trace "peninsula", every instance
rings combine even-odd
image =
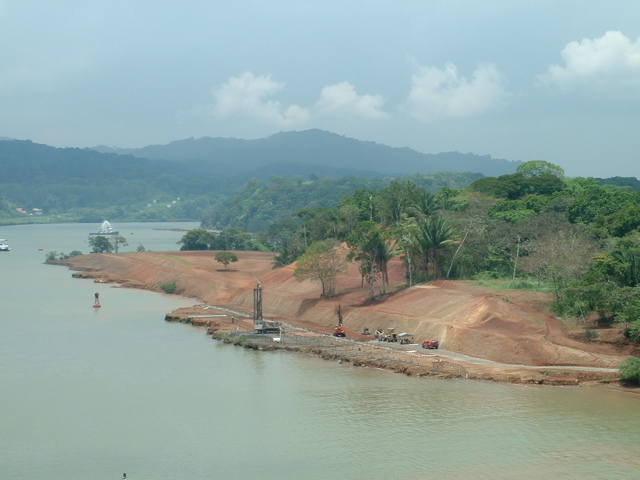
[[[254,290],[257,277],[262,285],[263,317],[283,322],[286,326],[285,341],[276,345],[268,336],[262,336],[263,341],[250,344],[259,349],[285,348],[307,352],[357,365],[388,369],[412,375],[431,375],[521,383],[562,385],[601,384],[617,383],[619,364],[630,355],[638,355],[638,347],[626,342],[616,327],[604,328],[598,332],[598,340],[587,341],[580,327],[568,327],[549,312],[549,295],[527,290],[506,290],[472,281],[437,281],[407,287],[400,261],[395,258],[389,265],[389,286],[386,293],[378,292],[374,302],[369,299],[370,289],[363,285],[356,264],[350,264],[347,273],[336,278],[336,296],[322,298],[319,285],[308,281],[299,282],[293,276],[294,265],[278,269],[271,269],[272,253],[237,251],[238,260],[228,270],[215,260],[213,251],[186,251],[82,255],[49,263],[65,265],[76,272],[74,276],[117,286],[162,291],[169,285],[175,294],[194,298],[194,306],[169,313],[166,319],[202,325],[210,334],[223,332],[240,333],[253,331]],[[413,334],[415,341],[414,345],[401,345],[379,342],[362,332],[389,328]],[[337,321],[336,312],[339,304],[347,333],[346,339],[338,339],[331,336]],[[440,350],[423,350],[420,345],[424,339],[438,339]],[[304,348],[295,339],[305,337]]]

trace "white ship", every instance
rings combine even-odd
[[[118,235],[120,231],[114,231],[111,226],[109,222],[105,220],[102,224],[101,227],[98,232],[92,233],[89,234],[92,236],[105,236]]]
[[[5,239],[0,239],[0,251],[10,251],[11,249],[9,245],[7,244],[7,240]]]

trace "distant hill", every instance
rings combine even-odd
[[[129,207],[145,205],[153,199],[206,195],[212,198],[232,194],[233,188],[226,179],[202,176],[198,170],[173,161],[136,158],[132,156],[97,152],[91,149],[69,148],[58,148],[21,140],[7,140],[0,143],[0,198],[22,207],[34,207],[43,208],[47,211],[64,211],[81,208],[99,208],[123,205]]]
[[[251,140],[207,137],[174,141],[166,145],[152,145],[136,149],[123,149],[100,146],[93,149],[105,153],[114,153],[150,159],[159,159],[186,162],[207,174],[214,174],[232,177],[240,176],[248,178],[252,176],[263,178],[273,175],[283,176],[316,174],[335,177],[354,175],[370,178],[378,176],[398,176],[415,173],[464,172],[480,173],[486,176],[497,176],[515,172],[521,162],[495,159],[488,155],[483,156],[453,152],[434,154],[424,154],[408,148],[395,148],[373,142],[361,141],[316,129],[297,132],[282,132],[263,139]]]

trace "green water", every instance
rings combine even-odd
[[[217,343],[196,328],[163,322],[164,313],[193,301],[73,279],[66,268],[42,265],[46,251],[88,251],[85,241],[91,225],[0,227],[0,237],[8,239],[13,251],[0,254],[0,270],[3,280],[0,301],[0,479],[121,479],[124,471],[129,479],[525,479],[556,478],[579,479],[640,479],[640,396],[602,389],[516,386],[460,380],[420,379],[285,353],[251,351]],[[182,233],[156,230],[158,224],[113,225],[135,239],[127,249],[134,250],[140,242],[151,250],[175,249]],[[99,291],[103,308],[92,309],[94,291]]]

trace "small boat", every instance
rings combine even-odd
[[[109,222],[105,220],[102,224],[101,227],[98,232],[92,233],[89,234],[92,236],[107,236],[118,235],[120,231],[114,231],[111,226]]]
[[[11,249],[9,245],[7,244],[7,240],[5,239],[0,239],[0,251],[10,251]]]

